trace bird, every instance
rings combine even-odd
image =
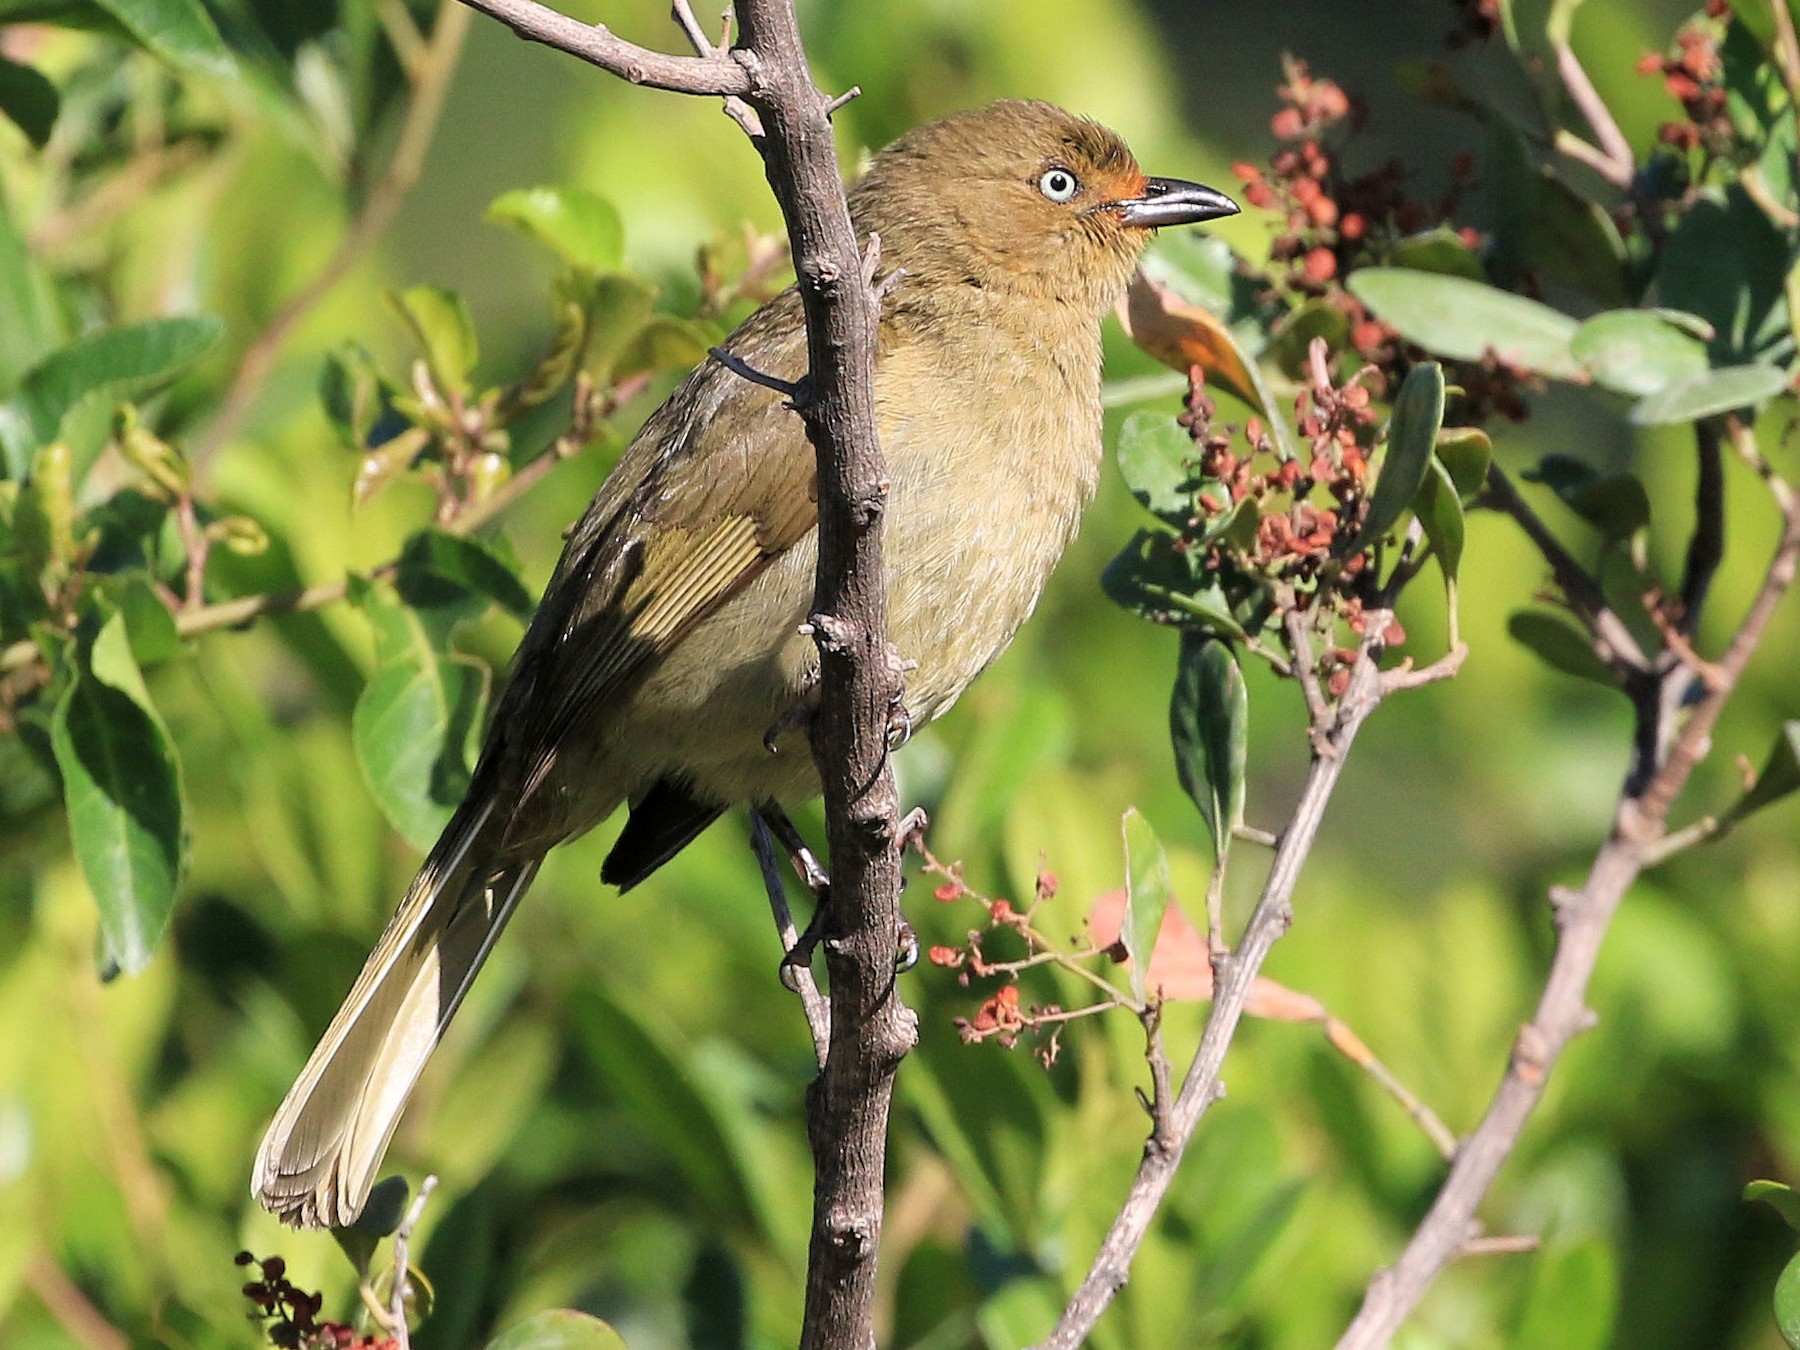
[[[649,416],[574,527],[513,660],[467,791],[268,1129],[253,1164],[252,1195],[281,1220],[298,1227],[348,1227],[362,1210],[414,1083],[548,851],[627,807],[630,812],[601,877],[624,891],[641,881],[731,807],[794,804],[820,791],[799,709],[818,678],[818,652],[805,633],[817,558],[815,457],[799,417],[775,385],[799,383],[809,367],[801,299],[792,287],[752,314]],[[917,127],[874,156],[846,195],[858,237],[877,236],[885,282],[873,374],[877,428],[890,479],[883,534],[890,642],[908,665],[900,719],[915,728],[944,713],[1026,621],[1097,485],[1102,451],[1101,320],[1122,294],[1153,231],[1235,214],[1231,198],[1198,182],[1146,176],[1116,132],[1044,101],[1006,100]]]

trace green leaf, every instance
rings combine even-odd
[[[56,439],[67,440],[76,454],[78,477],[106,438],[114,408],[120,403],[141,398],[171,381],[215,344],[223,331],[219,320],[205,316],[164,319],[101,330],[52,352],[26,373],[8,405],[15,418],[0,420],[0,432],[10,476],[22,477],[30,452]]]
[[[391,823],[415,848],[429,848],[467,789],[479,740],[481,718],[488,691],[488,670],[478,662],[446,650],[450,627],[466,614],[467,606],[445,606],[439,612],[395,602],[378,586],[365,586],[354,596],[375,628],[376,665],[352,712],[352,743],[368,785]]]
[[[1635,398],[1652,395],[1675,383],[1706,373],[1709,363],[1704,342],[1654,310],[1616,310],[1598,314],[1581,324],[1571,341],[1571,350],[1600,386]]]
[[[1212,838],[1215,856],[1223,858],[1229,850],[1233,830],[1242,823],[1245,793],[1248,696],[1242,673],[1229,646],[1219,639],[1189,630],[1183,632],[1170,709],[1171,737],[1179,781],[1199,810]]]
[[[391,403],[392,386],[380,373],[369,353],[357,343],[348,343],[327,355],[321,368],[319,394],[326,414],[347,449],[362,451],[389,438],[377,434],[384,429],[396,434],[405,423]]]
[[[147,964],[170,916],[184,859],[184,807],[179,766],[171,740],[153,706],[132,655],[124,619],[116,615],[103,625],[54,708],[51,724],[52,750],[61,773],[73,849],[100,912],[102,971],[136,973]]]
[[[1770,1180],[1752,1180],[1742,1191],[1742,1198],[1748,1202],[1760,1201],[1768,1204],[1778,1212],[1790,1228],[1800,1231],[1800,1195],[1790,1185]]]
[[[0,394],[12,389],[17,378],[60,341],[62,330],[56,298],[49,278],[39,260],[33,256],[4,202],[0,199],[0,312],[6,319],[0,326]],[[19,414],[0,403],[0,419],[19,420]],[[0,423],[0,447],[15,439]],[[10,461],[0,459],[0,475],[7,472]]]
[[[495,199],[486,210],[487,219],[507,224],[551,248],[570,265],[597,274],[615,271],[623,261],[624,230],[619,213],[607,199],[579,187],[546,187],[512,190]]]
[[[494,600],[515,617],[528,620],[534,608],[532,598],[509,563],[478,538],[454,535],[434,526],[415,532],[403,545],[395,583],[403,600],[418,608],[463,601],[473,596]]]
[[[463,297],[450,289],[420,285],[403,291],[389,291],[386,298],[392,310],[410,330],[439,389],[447,394],[463,394],[469,390],[469,378],[478,358],[478,343],[472,318]]]
[[[488,1344],[487,1350],[627,1350],[626,1342],[609,1324],[587,1313],[568,1309],[553,1309],[538,1313],[510,1328]]]
[[[1487,434],[1473,427],[1451,427],[1440,430],[1435,449],[1436,457],[1447,472],[1459,495],[1465,499],[1482,490],[1492,456],[1492,444]]]
[[[1130,414],[1120,428],[1115,456],[1123,480],[1140,505],[1179,529],[1192,514],[1191,489],[1195,474],[1196,447],[1191,437],[1168,412],[1144,410]]]
[[[1313,338],[1323,338],[1332,352],[1341,351],[1349,344],[1350,320],[1339,307],[1322,297],[1306,301],[1279,322],[1265,353],[1291,378],[1300,378],[1308,358],[1308,351]]]
[[[119,22],[142,46],[174,64],[216,75],[229,75],[235,66],[201,0],[96,0],[97,4]]]
[[[1518,130],[1505,118],[1491,119],[1492,172],[1497,209],[1496,236],[1488,258],[1495,282],[1511,290],[1527,275],[1548,276],[1609,306],[1625,305],[1632,299],[1623,240],[1607,211],[1562,180],[1553,169],[1533,163]]]
[[[594,378],[604,384],[612,378],[614,367],[637,333],[651,318],[656,296],[654,288],[635,278],[621,274],[608,274],[593,283],[589,310],[591,317],[587,359]]]
[[[1440,356],[1478,362],[1491,352],[1509,363],[1552,378],[1583,381],[1586,371],[1570,352],[1570,341],[1578,326],[1575,320],[1537,302],[1465,278],[1384,266],[1357,270],[1348,278],[1348,289],[1407,339]]]
[[[1781,368],[1761,362],[1710,370],[1672,383],[1639,402],[1631,411],[1628,418],[1635,425],[1656,425],[1690,422],[1708,416],[1756,406],[1791,389],[1791,381]]]
[[[1793,1350],[1800,1350],[1800,1255],[1791,1258],[1778,1277],[1773,1296],[1773,1306],[1778,1328],[1783,1338]]]
[[[1127,898],[1120,936],[1131,962],[1130,976],[1133,993],[1141,1002],[1148,997],[1146,981],[1151,956],[1170,898],[1171,890],[1167,858],[1152,826],[1134,807],[1125,812],[1122,824],[1126,864]]]
[[[1716,330],[1708,352],[1716,365],[1737,365],[1763,354],[1789,334],[1783,285],[1793,256],[1791,242],[1740,187],[1704,189],[1683,213],[1662,254],[1656,285],[1660,304],[1702,317]]]
[[[1430,469],[1444,410],[1445,384],[1441,366],[1434,362],[1421,362],[1409,371],[1394,401],[1387,450],[1374,485],[1369,507],[1353,546],[1347,552],[1353,553],[1380,538],[1396,525],[1415,501]]]
[[[1548,455],[1523,475],[1527,481],[1540,483],[1551,488],[1565,505],[1612,540],[1624,540],[1650,524],[1651,508],[1646,490],[1636,477],[1627,473],[1600,475],[1587,465],[1568,456]]]
[[[1466,523],[1460,495],[1450,473],[1439,460],[1433,459],[1428,473],[1412,505],[1437,558],[1447,584],[1453,587],[1458,574],[1465,541]]]
[[[17,63],[0,56],[0,111],[24,133],[35,148],[42,149],[48,139],[59,110],[60,99],[55,85],[34,67]]]
[[[1388,253],[1387,261],[1390,266],[1447,275],[1459,276],[1479,283],[1486,283],[1487,276],[1480,260],[1452,226],[1444,224],[1399,240]]]
[[[1105,594],[1124,609],[1152,622],[1191,626],[1196,624],[1225,637],[1243,637],[1245,632],[1215,580],[1196,574],[1194,549],[1176,550],[1172,537],[1163,531],[1140,530],[1102,571],[1100,582]]]
[[[612,375],[616,381],[647,371],[689,368],[705,358],[715,338],[695,323],[670,315],[656,315],[640,328],[622,348],[613,364]]]
[[[140,668],[148,668],[184,654],[185,650],[173,615],[144,573],[130,573],[107,585],[107,592],[117,606],[127,634],[132,655]]]
[[[1800,789],[1800,720],[1789,720],[1783,724],[1753,785],[1727,812],[1722,823],[1732,824]]]
[[[1618,681],[1612,671],[1595,653],[1591,640],[1564,619],[1541,611],[1519,611],[1510,616],[1507,627],[1511,636],[1532,651],[1553,668],[1575,677],[1615,688]]]

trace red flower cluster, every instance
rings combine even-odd
[[[1684,26],[1676,35],[1677,52],[1673,55],[1646,54],[1637,64],[1639,74],[1662,75],[1667,92],[1681,103],[1687,121],[1665,123],[1658,128],[1658,140],[1682,152],[1700,148],[1713,155],[1728,153],[1734,133],[1727,109],[1719,44],[1729,8],[1724,0],[1707,0],[1706,17]]]
[[[260,1277],[242,1286],[243,1295],[253,1306],[252,1318],[267,1323],[266,1332],[270,1344],[283,1350],[397,1350],[398,1342],[391,1336],[361,1335],[348,1324],[319,1319],[323,1299],[321,1293],[303,1291],[286,1278],[284,1258],[273,1256],[259,1261],[250,1251],[240,1251],[233,1260],[238,1267],[258,1266]]]

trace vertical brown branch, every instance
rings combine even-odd
[[[822,697],[811,730],[825,801],[832,879],[823,944],[831,988],[831,1042],[825,1068],[808,1096],[809,1132],[817,1171],[802,1347],[872,1347],[876,1253],[882,1225],[887,1123],[894,1068],[916,1040],[916,1024],[894,988],[901,874],[895,787],[887,758],[886,727],[896,691],[886,640],[886,588],[880,550],[887,481],[875,430],[873,376],[878,302],[849,218],[836,165],[827,98],[811,81],[792,8],[783,0],[741,0],[738,57],[752,77],[746,100],[760,117],[765,168],[787,224],[806,316],[810,360],[803,414],[819,460],[819,559],[812,624],[821,654]]]

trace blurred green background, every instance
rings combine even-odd
[[[351,754],[348,714],[371,658],[366,618],[346,606],[202,639],[152,686],[180,747],[192,809],[192,864],[168,938],[141,976],[97,981],[94,912],[54,802],[10,801],[0,843],[0,1345],[251,1346],[233,1252],[282,1253],[294,1278],[346,1308],[351,1273],[328,1239],[280,1230],[246,1195],[255,1141],[418,863],[377,811]],[[462,1347],[544,1306],[577,1305],[610,1319],[635,1349],[790,1345],[798,1325],[811,1182],[800,1112],[812,1061],[737,818],[730,818],[623,903],[596,879],[615,824],[553,855],[422,1084],[389,1166],[444,1179],[421,1230],[438,1306],[414,1344]],[[1465,1261],[1446,1274],[1399,1340],[1405,1347],[1778,1347],[1767,1295],[1794,1239],[1773,1212],[1738,1199],[1753,1176],[1800,1177],[1800,843],[1790,808],[1650,875],[1622,909],[1591,995],[1600,1025],[1574,1047],[1483,1214],[1490,1231],[1543,1233],[1542,1253]],[[1360,741],[1268,974],[1320,998],[1458,1131],[1474,1124],[1533,1000],[1551,946],[1546,887],[1578,878],[1607,825],[1628,748],[1624,700],[1551,673],[1505,636],[1505,619],[1545,585],[1541,566],[1505,521],[1476,515],[1463,577],[1464,673],[1383,707]],[[265,522],[300,579],[327,580],[391,557],[430,503],[404,487],[350,512],[355,458],[338,449],[315,397],[321,353],[354,338],[395,369],[409,354],[379,295],[389,285],[449,285],[469,297],[494,379],[529,361],[547,339],[548,260],[481,213],[505,189],[567,181],[610,197],[626,220],[628,262],[676,313],[694,304],[696,247],[779,222],[753,151],[713,103],[630,88],[476,18],[421,179],[372,255],[303,322],[244,426],[210,468],[223,499]],[[1502,51],[1445,49],[1451,4],[1200,6],[1173,0],[877,0],[801,6],[820,82],[864,90],[837,119],[846,161],[924,119],[1000,96],[1046,97],[1112,124],[1151,170],[1233,186],[1231,162],[1264,160],[1281,52],[1290,50],[1370,104],[1355,157],[1402,159],[1428,196],[1480,131],[1401,92],[1398,63],[1441,58],[1503,100],[1522,88]],[[962,1046],[950,1022],[984,996],[927,964],[902,979],[924,1035],[898,1082],[882,1285],[883,1345],[1013,1347],[1044,1331],[1105,1230],[1143,1144],[1141,1031],[1127,1018],[1077,1025],[1048,1073],[1027,1052]],[[1328,1345],[1429,1202],[1443,1167],[1421,1133],[1307,1027],[1250,1024],[1134,1278],[1093,1339],[1101,1348]],[[1177,640],[1109,605],[1095,579],[1139,516],[1112,475],[1037,615],[1004,660],[899,758],[903,797],[931,809],[933,849],[993,895],[1028,896],[1041,857],[1062,882],[1044,926],[1074,933],[1095,897],[1121,884],[1120,814],[1138,805],[1169,845],[1179,893],[1199,902],[1208,861],[1204,831],[1172,775],[1164,711]],[[224,317],[229,350],[194,397],[197,435],[225,371],[335,246],[358,190],[272,75],[280,52],[334,23],[329,7],[227,0],[216,11],[242,56],[237,77],[180,76],[221,135],[198,162],[52,257],[58,269],[98,279],[116,318],[200,310]],[[1644,474],[1676,558],[1693,472],[1681,436],[1632,432],[1607,396],[1558,388],[1495,440],[1509,468],[1554,450]],[[1575,46],[1639,147],[1675,104],[1631,64],[1666,43],[1683,7],[1616,0],[1580,11]],[[1693,800],[1717,804],[1796,707],[1800,629],[1790,606],[1724,723]],[[1251,823],[1281,823],[1306,763],[1298,692],[1251,672]],[[564,464],[503,521],[535,591],[618,444]],[[1732,558],[1706,638],[1716,643],[1755,582],[1774,524],[1733,474]],[[176,76],[97,37],[32,36],[45,69],[148,88]],[[27,232],[46,205],[24,139],[0,127],[0,188]],[[660,4],[569,6],[646,44],[678,44]],[[977,912],[934,902],[925,883],[907,901],[924,943],[960,941]],[[466,633],[468,649],[501,668],[519,627],[497,616]],[[1441,642],[1441,608],[1425,586],[1406,625],[1423,654]],[[1216,232],[1256,259],[1272,227],[1254,210]],[[1175,1058],[1185,1063],[1204,1009],[1168,1012]],[[1109,376],[1152,370],[1109,323]],[[370,165],[385,161],[397,107],[374,116]],[[1258,878],[1240,864],[1231,903],[1241,916]],[[1040,997],[1078,998],[1047,976]]]

